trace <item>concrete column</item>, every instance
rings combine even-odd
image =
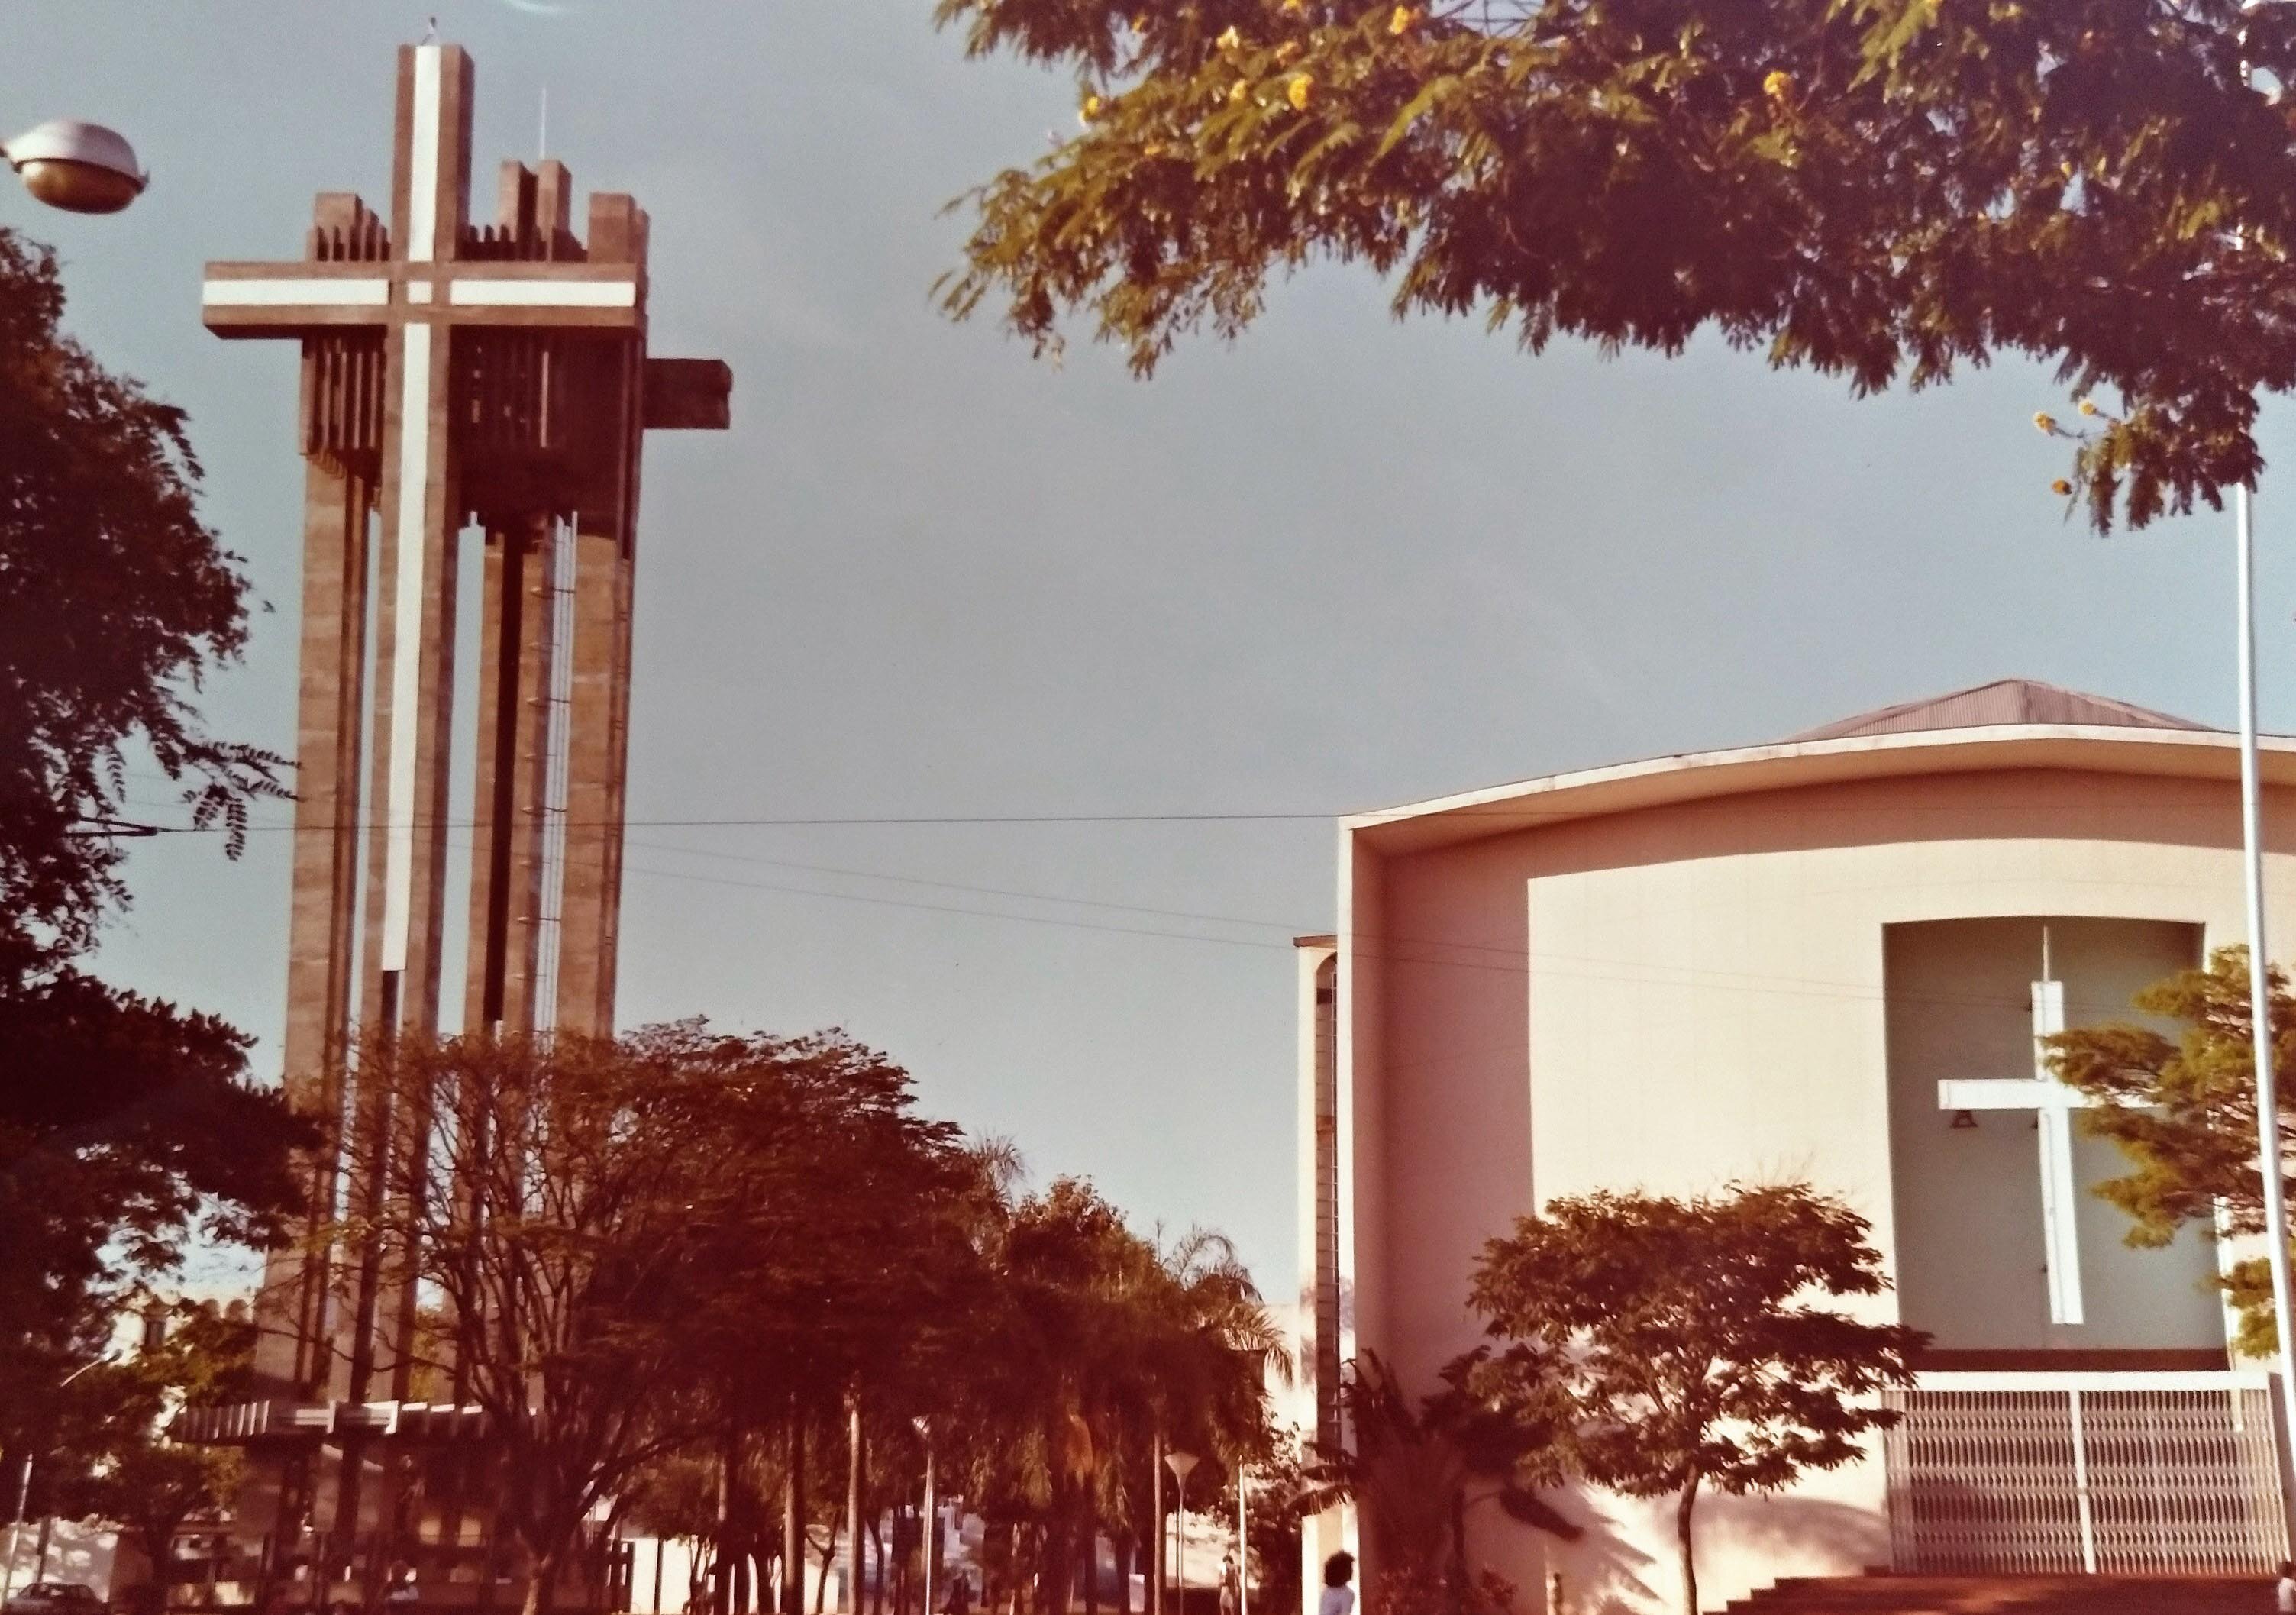
[[[618,450],[611,476],[596,502],[580,511],[576,535],[571,690],[567,721],[568,750],[565,852],[562,873],[556,1025],[561,1031],[603,1037],[613,1032],[623,824],[626,789],[642,346],[624,343],[602,377],[601,405]],[[593,242],[602,232],[594,209]]]
[[[476,674],[480,699],[475,717],[471,812],[472,850],[467,910],[468,936],[462,1026],[465,1034],[487,1033],[502,1018],[503,977],[506,956],[507,906],[512,831],[509,798],[515,761],[516,668],[521,616],[525,601],[519,577],[516,531],[490,526],[481,538],[480,627]]]
[[[614,982],[610,927],[619,899],[619,802],[622,793],[623,738],[613,720],[627,674],[622,660],[627,642],[624,532],[597,513],[586,512],[575,537],[574,604],[571,683],[567,717],[566,823],[561,884],[556,1029],[577,1035],[603,1036],[612,1030]]]
[[[339,1119],[353,948],[365,619],[367,493],[361,482],[315,458],[307,463],[301,684],[298,714],[297,783],[283,1068],[288,1094],[298,1108],[331,1124]],[[291,1250],[273,1253],[258,1300],[258,1371],[276,1390],[316,1386],[324,1380],[327,1263],[322,1252]],[[323,1217],[332,1204],[337,1176],[331,1147],[312,1164],[309,1217]]]
[[[548,517],[530,520],[520,541],[517,574],[521,597],[512,742],[509,859],[506,880],[502,1018],[506,1031],[527,1035],[537,1029],[540,928],[544,899],[544,809],[547,783],[552,668],[557,653],[554,561],[557,539]]]

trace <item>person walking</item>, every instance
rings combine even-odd
[[[2275,1595],[2277,1615],[2296,1615],[2296,1562],[2283,1562],[2279,1567]]]
[[[1219,1575],[1218,1595],[1219,1615],[1238,1615],[1239,1599],[1239,1584],[1237,1562],[1233,1552],[1224,1554]]]
[[[1350,1584],[1354,1568],[1354,1559],[1346,1551],[1332,1554],[1325,1562],[1324,1569],[1324,1587],[1318,1605],[1318,1615],[1353,1615],[1357,1596]]]

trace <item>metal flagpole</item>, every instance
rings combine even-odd
[[[2275,1072],[2263,879],[2254,610],[2254,537],[2251,492],[2243,485],[2234,489],[2237,560],[2239,707],[2244,878],[2250,949],[2250,982],[2260,1168],[2284,1431],[2290,1442],[2296,1443],[2296,1328],[2292,1325],[2292,1283],[2284,1167]]]

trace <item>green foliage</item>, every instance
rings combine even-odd
[[[2082,1113],[2085,1130],[2113,1141],[2132,1163],[2128,1175],[2097,1185],[2095,1192],[2130,1215],[2129,1243],[2144,1248],[2163,1246],[2188,1224],[2214,1234],[2220,1207],[2225,1233],[2258,1236],[2265,1231],[2247,949],[2237,946],[2214,950],[2204,968],[2178,972],[2136,995],[2136,1010],[2183,1024],[2176,1039],[2133,1022],[2066,1031],[2049,1039],[2049,1062],[2057,1076],[2103,1103]],[[2222,1282],[2243,1319],[2237,1348],[2249,1356],[2267,1357],[2277,1348],[2267,1264],[2257,1258],[2233,1264]],[[2267,968],[2276,1063],[2284,1071],[2296,1057],[2296,1005],[2281,969]],[[2284,1101],[2279,1111],[2284,1140],[2296,1135],[2296,1110]]]
[[[1611,1191],[1557,1200],[1485,1247],[1469,1298],[1496,1341],[1453,1367],[1456,1382],[1496,1415],[1527,1433],[1525,1464],[1535,1477],[1570,1472],[1633,1496],[1674,1496],[1687,1615],[1697,1615],[1691,1518],[1702,1488],[1733,1495],[1778,1490],[1808,1470],[1834,1468],[1860,1455],[1863,1438],[1896,1419],[1873,1399],[1884,1387],[1911,1383],[1909,1359],[1924,1337],[1901,1325],[1865,1323],[1821,1301],[1882,1294],[1888,1285],[1864,1219],[1841,1202],[1801,1185],[1733,1186],[1720,1195],[1685,1200]]]
[[[1469,1389],[1469,1376],[1481,1358],[1471,1356],[1447,1366],[1441,1390],[1414,1402],[1384,1363],[1368,1351],[1349,1365],[1340,1393],[1351,1444],[1339,1451],[1318,1450],[1307,1475],[1317,1492],[1306,1505],[1314,1513],[1345,1496],[1358,1503],[1375,1566],[1394,1567],[1395,1581],[1389,1585],[1386,1570],[1367,1595],[1440,1586],[1446,1592],[1439,1607],[1455,1615],[1479,1585],[1466,1562],[1465,1520],[1470,1508],[1494,1502],[1511,1518],[1571,1541],[1582,1529],[1547,1504],[1535,1488],[1562,1478],[1554,1427],[1497,1408]]]
[[[164,1587],[176,1536],[184,1524],[228,1505],[238,1482],[241,1464],[236,1451],[176,1443],[167,1433],[168,1422],[181,1406],[230,1401],[249,1394],[252,1381],[253,1326],[200,1307],[177,1306],[169,1316],[167,1337],[158,1347],[86,1374],[80,1402],[97,1414],[60,1454],[71,1473],[58,1499],[62,1514],[107,1521],[119,1527],[148,1561],[155,1582]]]
[[[0,967],[12,973],[85,947],[104,907],[124,901],[118,841],[89,832],[123,817],[130,743],[180,783],[196,824],[224,823],[235,853],[250,796],[282,796],[280,758],[209,736],[191,701],[206,670],[237,659],[246,641],[246,580],[196,512],[199,471],[179,410],[154,400],[60,332],[63,292],[53,254],[0,228]]]
[[[147,758],[184,787],[195,823],[225,822],[234,852],[248,798],[279,793],[277,758],[210,737],[192,702],[205,672],[236,659],[246,637],[245,579],[196,514],[198,473],[179,411],[155,401],[61,333],[63,292],[53,255],[0,228],[0,1443],[12,1447],[45,1417],[53,1384],[101,1346],[123,1286],[167,1267],[186,1230],[260,1242],[291,1199],[286,1155],[303,1134],[275,1099],[247,1084],[246,1038],[216,1019],[114,989],[72,968],[107,908],[124,901],[119,840],[96,832],[123,812],[128,758]]]
[[[981,186],[964,269],[943,283],[947,308],[961,317],[990,302],[1040,351],[1058,346],[1063,316],[1080,313],[1144,374],[1188,332],[1234,338],[1261,312],[1269,279],[1317,260],[1360,264],[1392,282],[1397,313],[1480,314],[1536,352],[1559,334],[1676,355],[1703,328],[1784,365],[1844,377],[1856,393],[1933,383],[2004,352],[2050,361],[2073,392],[2119,400],[2077,451],[2072,491],[2099,530],[2191,508],[2259,473],[2253,429],[2259,395],[2296,382],[2296,147],[2282,85],[2296,78],[2296,18],[2220,0],[1473,0],[1402,6],[1361,0],[939,0],[938,20],[963,29],[968,50],[1066,66],[1078,77],[1083,132]]]
[[[345,1140],[354,1214],[321,1235],[341,1247],[420,1251],[412,1282],[439,1301],[439,1320],[414,1332],[419,1373],[439,1390],[485,1407],[511,1483],[501,1514],[542,1568],[562,1562],[600,1504],[701,1540],[710,1561],[701,1599],[722,1607],[800,1551],[828,1562],[850,1505],[867,1521],[919,1502],[928,1425],[943,1488],[988,1518],[999,1584],[1056,1608],[1094,1527],[1139,1535],[1156,1432],[1204,1454],[1200,1486],[1223,1486],[1222,1465],[1267,1450],[1263,1365],[1283,1344],[1226,1242],[1198,1231],[1168,1247],[1136,1234],[1091,1185],[1069,1179],[1016,1203],[1013,1153],[915,1113],[908,1073],[843,1034],[729,1037],[695,1021],[648,1029],[619,1040],[468,1038],[376,1047],[360,1056],[365,1091]],[[857,1497],[847,1493],[856,1411],[862,1438]]]
[[[1297,1428],[1288,1426],[1274,1433],[1267,1449],[1250,1464],[1247,1491],[1244,1572],[1258,1590],[1252,1595],[1276,1611],[1300,1607],[1303,1521],[1323,1506],[1327,1488],[1314,1478]]]
[[[1154,1540],[1158,1446],[1199,1455],[1188,1490],[1196,1498],[1226,1494],[1234,1465],[1272,1451],[1262,1381],[1269,1363],[1288,1373],[1282,1340],[1233,1249],[1222,1236],[1196,1229],[1168,1246],[1136,1233],[1090,1183],[1065,1177],[997,1215],[980,1230],[987,1279],[974,1301],[970,1344],[958,1371],[943,1381],[936,1430],[951,1432],[943,1451],[948,1470],[991,1527],[990,1541],[1015,1543],[1018,1551],[993,1563],[990,1593],[1032,1586],[1036,1608],[1059,1610],[1094,1531],[1106,1531],[1121,1547]],[[1161,1481],[1166,1508],[1174,1506],[1177,1488],[1168,1473]]]

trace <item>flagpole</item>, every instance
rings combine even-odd
[[[2296,1443],[2296,1327],[2292,1327],[2292,1277],[2270,996],[2263,873],[2255,631],[2254,530],[2251,491],[2245,485],[2234,488],[2238,629],[2239,709],[2244,881],[2250,952],[2249,976],[2262,1193],[2284,1431]]]

